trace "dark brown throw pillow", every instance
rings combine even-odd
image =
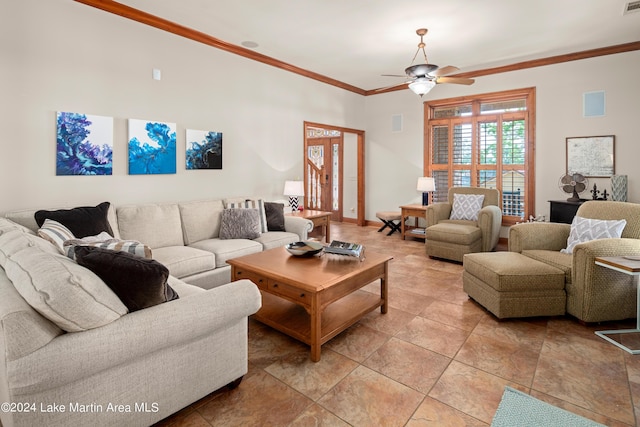
[[[35,220],[40,228],[46,219],[50,219],[58,222],[62,224],[70,230],[76,238],[80,238],[97,235],[104,231],[113,236],[113,232],[107,218],[107,214],[110,206],[110,202],[104,202],[94,207],[78,207],[71,209],[64,209],[52,211],[40,210],[35,213]]]
[[[144,258],[125,252],[86,246],[75,246],[75,254],[77,263],[93,272],[105,282],[131,312],[146,308],[179,298],[178,294],[168,285],[167,281],[169,274],[167,267],[154,260]]]
[[[285,231],[284,207],[284,203],[266,202],[265,201],[264,206],[267,219],[267,225],[268,231]]]

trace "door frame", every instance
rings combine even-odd
[[[356,222],[358,226],[365,226],[365,178],[365,131],[361,130],[319,123],[304,121],[303,132],[304,149],[303,150],[303,165],[306,164],[307,152],[307,130],[309,127],[326,129],[339,131],[343,133],[355,134],[357,138],[357,206],[356,210],[357,214],[357,218]],[[307,174],[304,172],[304,180],[305,188],[307,188]],[[340,179],[343,183],[344,179],[341,173]]]

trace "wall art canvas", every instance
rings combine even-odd
[[[133,119],[129,119],[129,140],[128,144],[129,152],[129,174],[133,175],[146,174],[172,174],[176,173],[176,124]]]
[[[56,175],[112,175],[113,129],[113,118],[100,116],[69,112],[57,112],[57,132]]]
[[[572,137],[566,138],[566,170],[568,174],[579,173],[587,177],[611,177],[615,172],[615,135],[603,136]]]
[[[222,169],[222,132],[205,131],[186,129],[186,169],[190,170],[197,169]]]

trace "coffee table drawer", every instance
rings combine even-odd
[[[305,291],[283,283],[282,282],[270,280],[268,283],[269,292],[286,298],[303,305],[309,306],[311,301],[310,295]]]
[[[250,280],[260,289],[266,290],[268,286],[267,284],[268,280],[259,275],[252,272],[247,271],[240,269],[236,269],[235,274],[234,280],[246,279]]]

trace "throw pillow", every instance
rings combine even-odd
[[[567,248],[561,250],[562,253],[572,254],[574,248],[577,244],[587,242],[593,240],[607,238],[620,238],[626,224],[626,220],[607,220],[589,219],[576,216],[572,222],[569,237],[567,241]]]
[[[75,237],[70,230],[59,222],[49,219],[45,219],[43,224],[37,232],[38,236],[52,243],[62,253],[64,253],[64,243],[69,240],[75,239]]]
[[[28,247],[13,253],[5,261],[4,270],[16,289],[29,305],[62,329],[69,332],[78,332],[103,326],[114,321],[127,313],[127,308],[112,290],[97,275],[57,252],[52,254],[35,245],[28,245]],[[7,249],[3,246],[0,250]]]
[[[270,202],[265,202],[264,204],[268,231],[285,231],[284,204],[280,203]]]
[[[265,233],[268,231],[265,209],[264,203],[262,199],[250,200],[252,199],[248,199],[242,202],[234,202],[228,203],[227,208],[230,209],[236,209],[240,208],[249,209],[257,209],[259,214],[259,218],[260,232]]]
[[[165,266],[154,260],[146,259],[124,252],[88,246],[75,246],[75,253],[76,260],[78,264],[90,270],[103,280],[120,299],[131,312],[146,308],[179,298],[178,294],[168,285],[169,271]]]
[[[107,218],[108,211],[110,206],[110,202],[104,202],[94,207],[79,207],[71,209],[64,209],[52,211],[40,210],[35,213],[35,220],[40,228],[44,223],[45,219],[52,219],[62,224],[70,230],[76,238],[81,238],[96,235],[104,231],[113,236],[113,231]]]
[[[468,194],[462,194],[454,193],[454,197],[451,216],[450,219],[455,220],[466,220],[477,221],[479,212],[481,210],[484,199],[484,195]]]
[[[219,239],[254,239],[260,236],[261,232],[258,209],[234,209],[224,209],[221,214],[221,218]]]
[[[75,260],[75,247],[80,246],[98,247],[109,250],[126,252],[143,258],[152,259],[152,253],[151,248],[138,241],[132,240],[124,240],[109,238],[95,241],[91,238],[85,238],[83,239],[75,239],[67,240],[64,245],[64,254],[70,258]]]

